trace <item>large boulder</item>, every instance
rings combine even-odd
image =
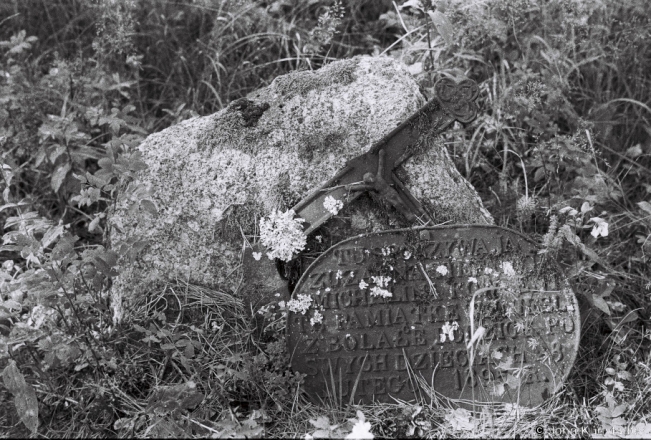
[[[349,159],[365,151],[426,102],[417,84],[401,64],[392,59],[363,56],[331,63],[317,71],[297,71],[277,78],[269,85],[213,115],[190,119],[149,137],[138,147],[148,167],[133,184],[148,192],[158,211],[130,208],[128,197],[121,198],[108,220],[113,226],[113,244],[129,239],[147,242],[137,258],[121,261],[121,272],[111,289],[117,321],[137,298],[173,282],[187,283],[240,297],[244,296],[242,262],[243,250],[256,237],[260,219],[276,209],[287,210],[317,186],[329,179]],[[429,147],[406,162],[400,172],[408,188],[434,216],[437,222],[491,224],[493,220],[472,187],[456,170],[440,140],[429,140]],[[377,207],[362,200],[358,206],[352,206],[347,218],[358,231],[396,228],[396,223],[381,215]]]

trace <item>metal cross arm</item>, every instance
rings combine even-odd
[[[367,152],[352,159],[333,177],[303,199],[293,207],[296,215],[304,219],[305,233],[308,235],[332,217],[333,213],[323,205],[328,196],[341,201],[345,206],[357,198],[365,191],[375,194],[390,204],[405,216],[410,222],[430,218],[420,204],[397,178],[393,171],[414,153],[423,135],[435,136],[447,129],[455,120],[465,123],[472,121],[476,115],[477,111],[475,100],[478,94],[478,88],[475,82],[467,79],[457,83],[453,79],[445,78],[434,84],[436,96],[378,142]]]

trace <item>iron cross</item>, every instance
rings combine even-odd
[[[440,134],[456,120],[466,124],[475,118],[477,111],[475,100],[478,95],[478,87],[474,81],[467,79],[457,82],[447,77],[437,82],[434,87],[436,96],[378,142],[367,152],[352,159],[330,179],[303,199],[292,208],[298,217],[304,218],[305,232],[307,236],[334,215],[324,207],[325,198],[329,196],[342,201],[346,206],[366,191],[376,195],[391,205],[411,223],[425,224],[431,218],[421,205],[409,192],[393,171],[413,154],[424,135],[434,136]],[[427,133],[422,133],[425,126]]]

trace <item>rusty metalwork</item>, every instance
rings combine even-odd
[[[431,218],[395,175],[394,170],[415,152],[425,136],[433,136],[439,134],[449,127],[455,120],[465,123],[469,122],[476,116],[477,110],[475,102],[478,92],[476,82],[467,79],[458,83],[446,78],[439,81],[435,86],[437,97],[431,100],[377,143],[367,152],[350,160],[336,175],[311,193],[292,208],[300,218],[305,219],[305,231],[308,235],[334,215],[323,206],[326,197],[331,196],[347,205],[361,195],[364,191],[371,190],[397,209],[411,222],[420,218],[423,222]]]
[[[476,116],[477,112],[477,108],[475,102],[479,92],[477,84],[474,81],[466,79],[458,83],[448,78],[444,78],[436,83],[434,87],[438,100],[442,105],[444,110],[450,113],[459,121],[463,123],[471,122]]]
[[[372,191],[377,194],[402,214],[408,221],[413,223],[418,220],[424,225],[425,219],[429,219],[429,216],[415,198],[408,196],[409,192],[405,189],[403,185],[398,186],[398,190],[394,189],[386,180],[384,176],[385,169],[384,164],[386,154],[384,148],[378,151],[378,163],[377,172],[374,176],[371,172],[364,173],[362,184],[352,184],[347,188],[351,191]]]
[[[555,262],[538,253],[535,243],[519,233],[495,226],[464,225],[394,230],[362,235],[342,241],[323,253],[300,278],[289,303],[287,338],[292,369],[306,375],[304,385],[307,396],[315,402],[331,400],[341,403],[395,402],[393,398],[408,400],[431,396],[432,390],[463,405],[480,402],[537,405],[553,395],[565,381],[576,357],[580,332],[579,308],[571,288]],[[485,329],[483,336],[470,343],[479,328]]]

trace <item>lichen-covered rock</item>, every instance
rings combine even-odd
[[[357,57],[332,63],[317,71],[294,72],[277,78],[271,84],[213,115],[188,120],[148,137],[139,148],[148,167],[133,184],[147,190],[158,209],[157,213],[131,208],[125,196],[108,219],[114,226],[113,243],[131,238],[146,241],[146,245],[136,260],[122,262],[121,273],[113,287],[114,306],[118,320],[132,299],[169,281],[190,282],[241,296],[242,277],[241,262],[245,239],[256,235],[259,219],[275,209],[289,209],[313,188],[327,180],[351,158],[363,152],[425,103],[416,83],[403,66],[389,58]],[[455,169],[441,143],[433,142],[430,148],[409,160],[400,173],[409,189],[435,216],[437,223],[449,220],[455,223],[493,223],[473,189]],[[352,228],[372,230],[391,227],[375,207],[352,210]]]

